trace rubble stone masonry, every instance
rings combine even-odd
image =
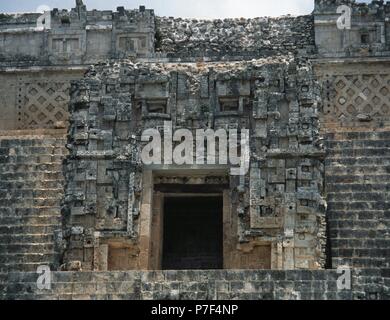
[[[158,17],[153,11],[142,6],[134,11],[119,6],[116,11],[88,11],[80,0],[71,11],[55,9],[44,14],[0,14],[0,227],[0,299],[340,299],[390,299],[390,203],[389,199],[390,151],[390,5],[381,1],[363,4],[350,0],[316,0],[313,13],[305,16],[272,18],[205,20]],[[223,270],[162,270],[165,200],[172,196],[220,196],[223,203]],[[250,168],[246,176],[231,176],[228,166],[213,165],[167,166],[146,166],[140,160],[142,131],[152,128],[164,133],[165,121],[172,123],[173,130],[225,129],[250,130]],[[53,270],[51,290],[38,290],[36,269],[44,264]],[[340,30],[337,25],[339,5],[351,7],[351,28]],[[339,267],[351,268],[351,289],[339,289]]]

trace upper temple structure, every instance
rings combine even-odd
[[[187,19],[157,16],[153,10],[140,6],[137,10],[118,7],[116,11],[89,11],[81,0],[70,10],[54,9],[44,13],[0,14],[0,299],[341,299],[390,299],[390,3],[375,0],[368,4],[349,0],[315,0],[314,11],[311,15],[213,20]],[[247,159],[245,173],[231,174],[241,163],[222,162],[224,139],[228,144],[228,154]],[[165,161],[145,163],[145,155],[152,156],[148,134],[152,131],[159,142],[157,150]],[[37,269],[44,267],[53,271],[50,289],[37,287]],[[340,288],[340,270],[350,270],[351,286]],[[171,156],[182,159],[189,141],[190,151],[182,162],[166,160]]]

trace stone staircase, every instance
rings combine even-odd
[[[0,272],[4,273],[22,271],[36,271],[39,265],[49,265],[53,269],[58,267],[59,261],[59,254],[56,250],[55,239],[55,231],[61,229],[61,218],[60,205],[63,194],[63,188],[62,161],[66,153],[65,144],[65,137],[36,136],[26,137],[17,137],[0,137]]]
[[[349,265],[355,268],[390,268],[390,131],[384,132],[355,132],[333,133],[327,135],[328,156],[326,160],[326,185],[328,205],[328,224],[330,240],[330,249],[332,261],[332,267],[336,268],[341,265]]]
[[[37,285],[38,275],[34,273],[10,273],[6,275],[0,275],[0,300],[122,300],[269,300],[367,300],[390,299],[388,270],[364,270],[354,269],[351,275],[351,290],[339,290],[337,282],[340,275],[334,270],[300,270],[294,271],[248,270],[144,271],[110,272],[52,272],[51,277],[51,284],[50,289],[39,289]]]

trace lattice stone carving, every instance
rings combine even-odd
[[[23,121],[22,125],[23,129],[48,128],[54,128],[58,122],[63,122],[68,121],[68,117],[69,87],[70,87],[69,83],[61,82],[47,83],[49,82],[31,83],[25,85],[25,104],[23,110]]]
[[[323,85],[325,96],[325,101],[324,112],[327,117],[331,117],[336,121],[352,121],[378,119],[386,118],[390,116],[390,75],[384,74],[372,74],[368,75],[336,75],[325,78]]]

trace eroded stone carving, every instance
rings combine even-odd
[[[85,242],[88,232],[97,232],[108,241],[114,238],[131,239],[137,247],[139,239],[141,197],[143,193],[150,192],[141,181],[141,174],[146,168],[140,161],[140,151],[146,143],[141,141],[142,130],[153,128],[164,130],[164,123],[167,119],[173,122],[173,129],[186,128],[194,132],[198,129],[250,129],[251,168],[246,177],[231,177],[229,181],[232,203],[238,209],[231,214],[238,216],[238,227],[235,231],[240,244],[262,241],[271,244],[281,243],[282,268],[321,268],[324,264],[324,240],[317,235],[324,234],[324,212],[322,194],[323,151],[319,141],[318,106],[320,102],[319,89],[308,62],[296,60],[291,55],[248,62],[208,63],[201,66],[194,64],[145,64],[126,61],[100,64],[89,69],[86,79],[72,85],[71,114],[68,145],[70,152],[65,171],[68,183],[64,208],[69,214],[66,227],[81,225],[90,227],[81,235],[68,237],[68,259],[82,259],[80,253],[86,251]],[[159,178],[155,183],[200,184],[188,176],[185,182],[173,177]],[[91,265],[92,261],[84,259],[84,264]],[[209,184],[213,181],[202,179],[203,183]]]

